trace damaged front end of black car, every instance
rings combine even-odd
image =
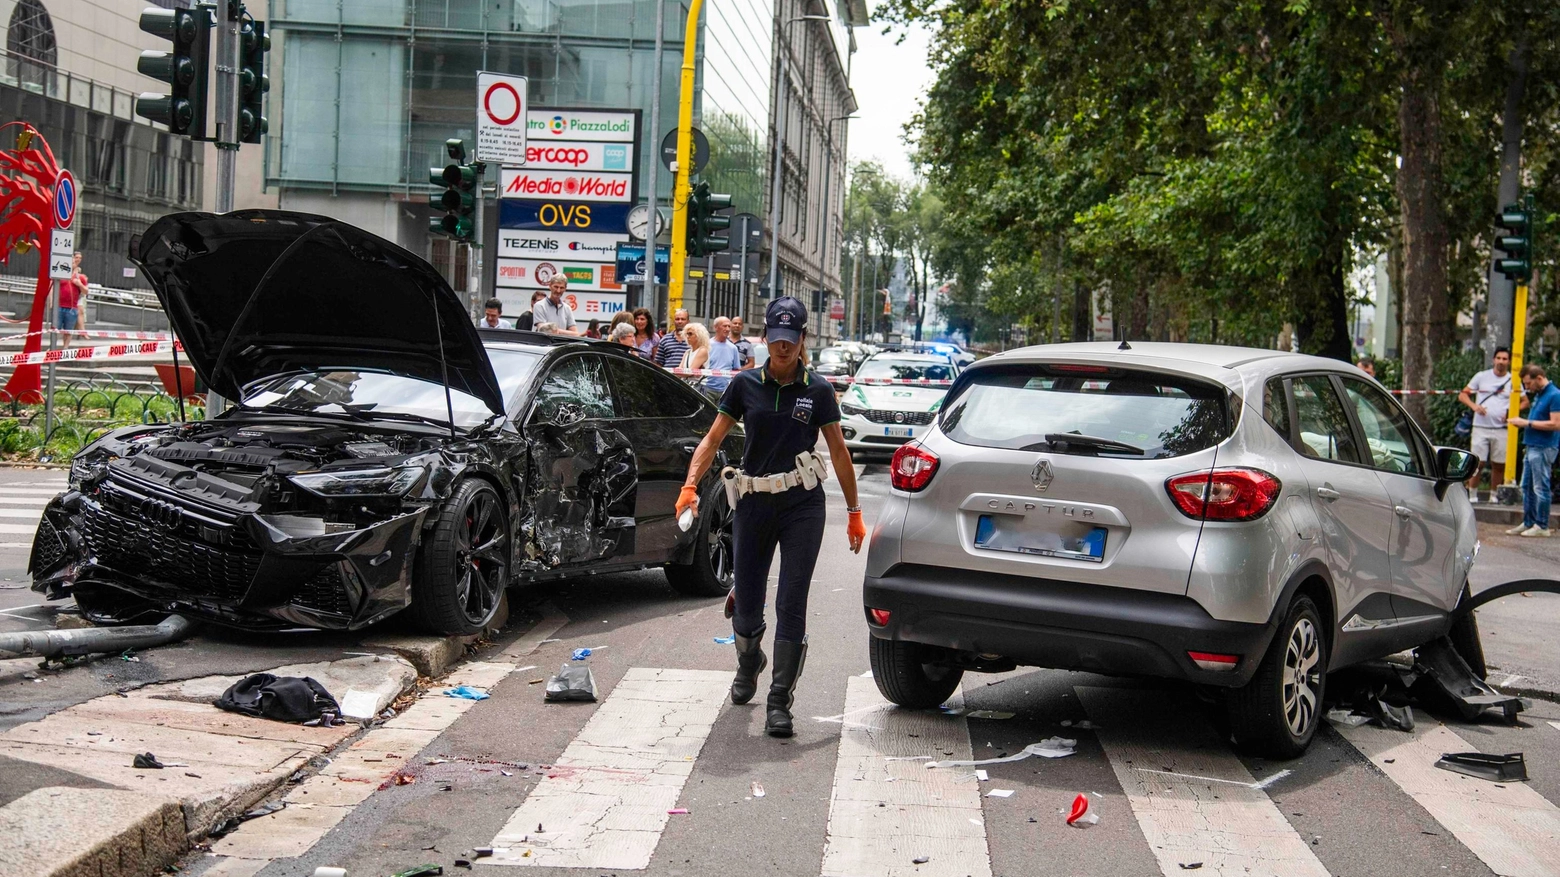
[[[327,218],[272,210],[223,214],[178,214],[161,219],[132,244],[132,255],[157,291],[187,354],[206,386],[243,404],[210,421],[123,428],[98,439],[75,456],[68,491],[49,503],[35,538],[30,563],[34,588],[52,599],[73,596],[93,621],[125,622],[153,612],[175,612],[251,629],[290,627],[357,629],[410,607],[421,627],[443,633],[475,633],[491,620],[512,571],[510,454],[520,437],[504,427],[504,404],[495,373],[459,300],[430,265],[387,242]]]

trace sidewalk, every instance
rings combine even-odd
[[[1503,598],[1476,610],[1491,684],[1504,691],[1560,702],[1560,594],[1532,593]],[[1560,579],[1560,538],[1530,539],[1504,535],[1507,524],[1479,523],[1481,549],[1469,579],[1475,594],[1489,587],[1524,578]]]

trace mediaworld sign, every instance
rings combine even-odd
[[[502,228],[498,233],[498,256],[505,258],[567,258],[584,259],[588,257],[593,261],[615,259],[618,243],[624,240],[624,235],[618,234],[566,232],[544,230],[527,230]]]
[[[532,169],[581,171],[633,172],[633,144],[623,143],[576,142],[545,142],[527,145],[525,166]]]
[[[560,201],[501,200],[499,206],[499,224],[502,230],[536,230],[566,232],[584,232],[620,235],[626,240],[628,214],[633,206],[628,203],[575,203]]]
[[[560,109],[532,109],[527,116],[527,134],[533,144],[549,140],[564,141],[635,142],[637,137],[636,125],[637,113],[629,110],[603,111]]]
[[[576,172],[507,167],[502,169],[500,197],[507,199],[555,199],[580,202],[630,202],[634,201],[633,175],[629,173]]]
[[[568,291],[603,292],[623,292],[623,283],[616,277],[616,265],[591,262],[587,260],[555,259],[520,259],[498,258],[495,275],[498,288],[545,288],[555,276],[562,276],[568,281]]]

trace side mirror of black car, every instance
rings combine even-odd
[[[1471,477],[1477,469],[1478,459],[1467,451],[1452,447],[1438,447],[1436,451],[1436,463],[1440,481],[1457,482],[1464,481]]]

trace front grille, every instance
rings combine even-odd
[[[931,423],[936,415],[932,412],[915,412],[871,409],[864,412],[863,416],[869,421],[882,424],[909,425],[925,426]]]
[[[858,441],[865,443],[891,445],[903,445],[909,440],[905,437],[875,436],[859,436]]]
[[[64,537],[57,530],[46,515],[41,520],[34,539],[29,565],[31,571],[41,574],[51,572],[65,556]]]
[[[330,563],[301,586],[290,601],[294,605],[318,611],[346,617],[353,615],[353,608],[345,588],[339,564]]]
[[[150,578],[175,586],[187,595],[209,597],[233,603],[242,598],[253,580],[260,564],[260,555],[243,533],[235,528],[208,527],[187,517],[169,524],[115,510],[107,503],[85,500],[81,529],[90,555],[95,556],[98,563],[125,574]]]

